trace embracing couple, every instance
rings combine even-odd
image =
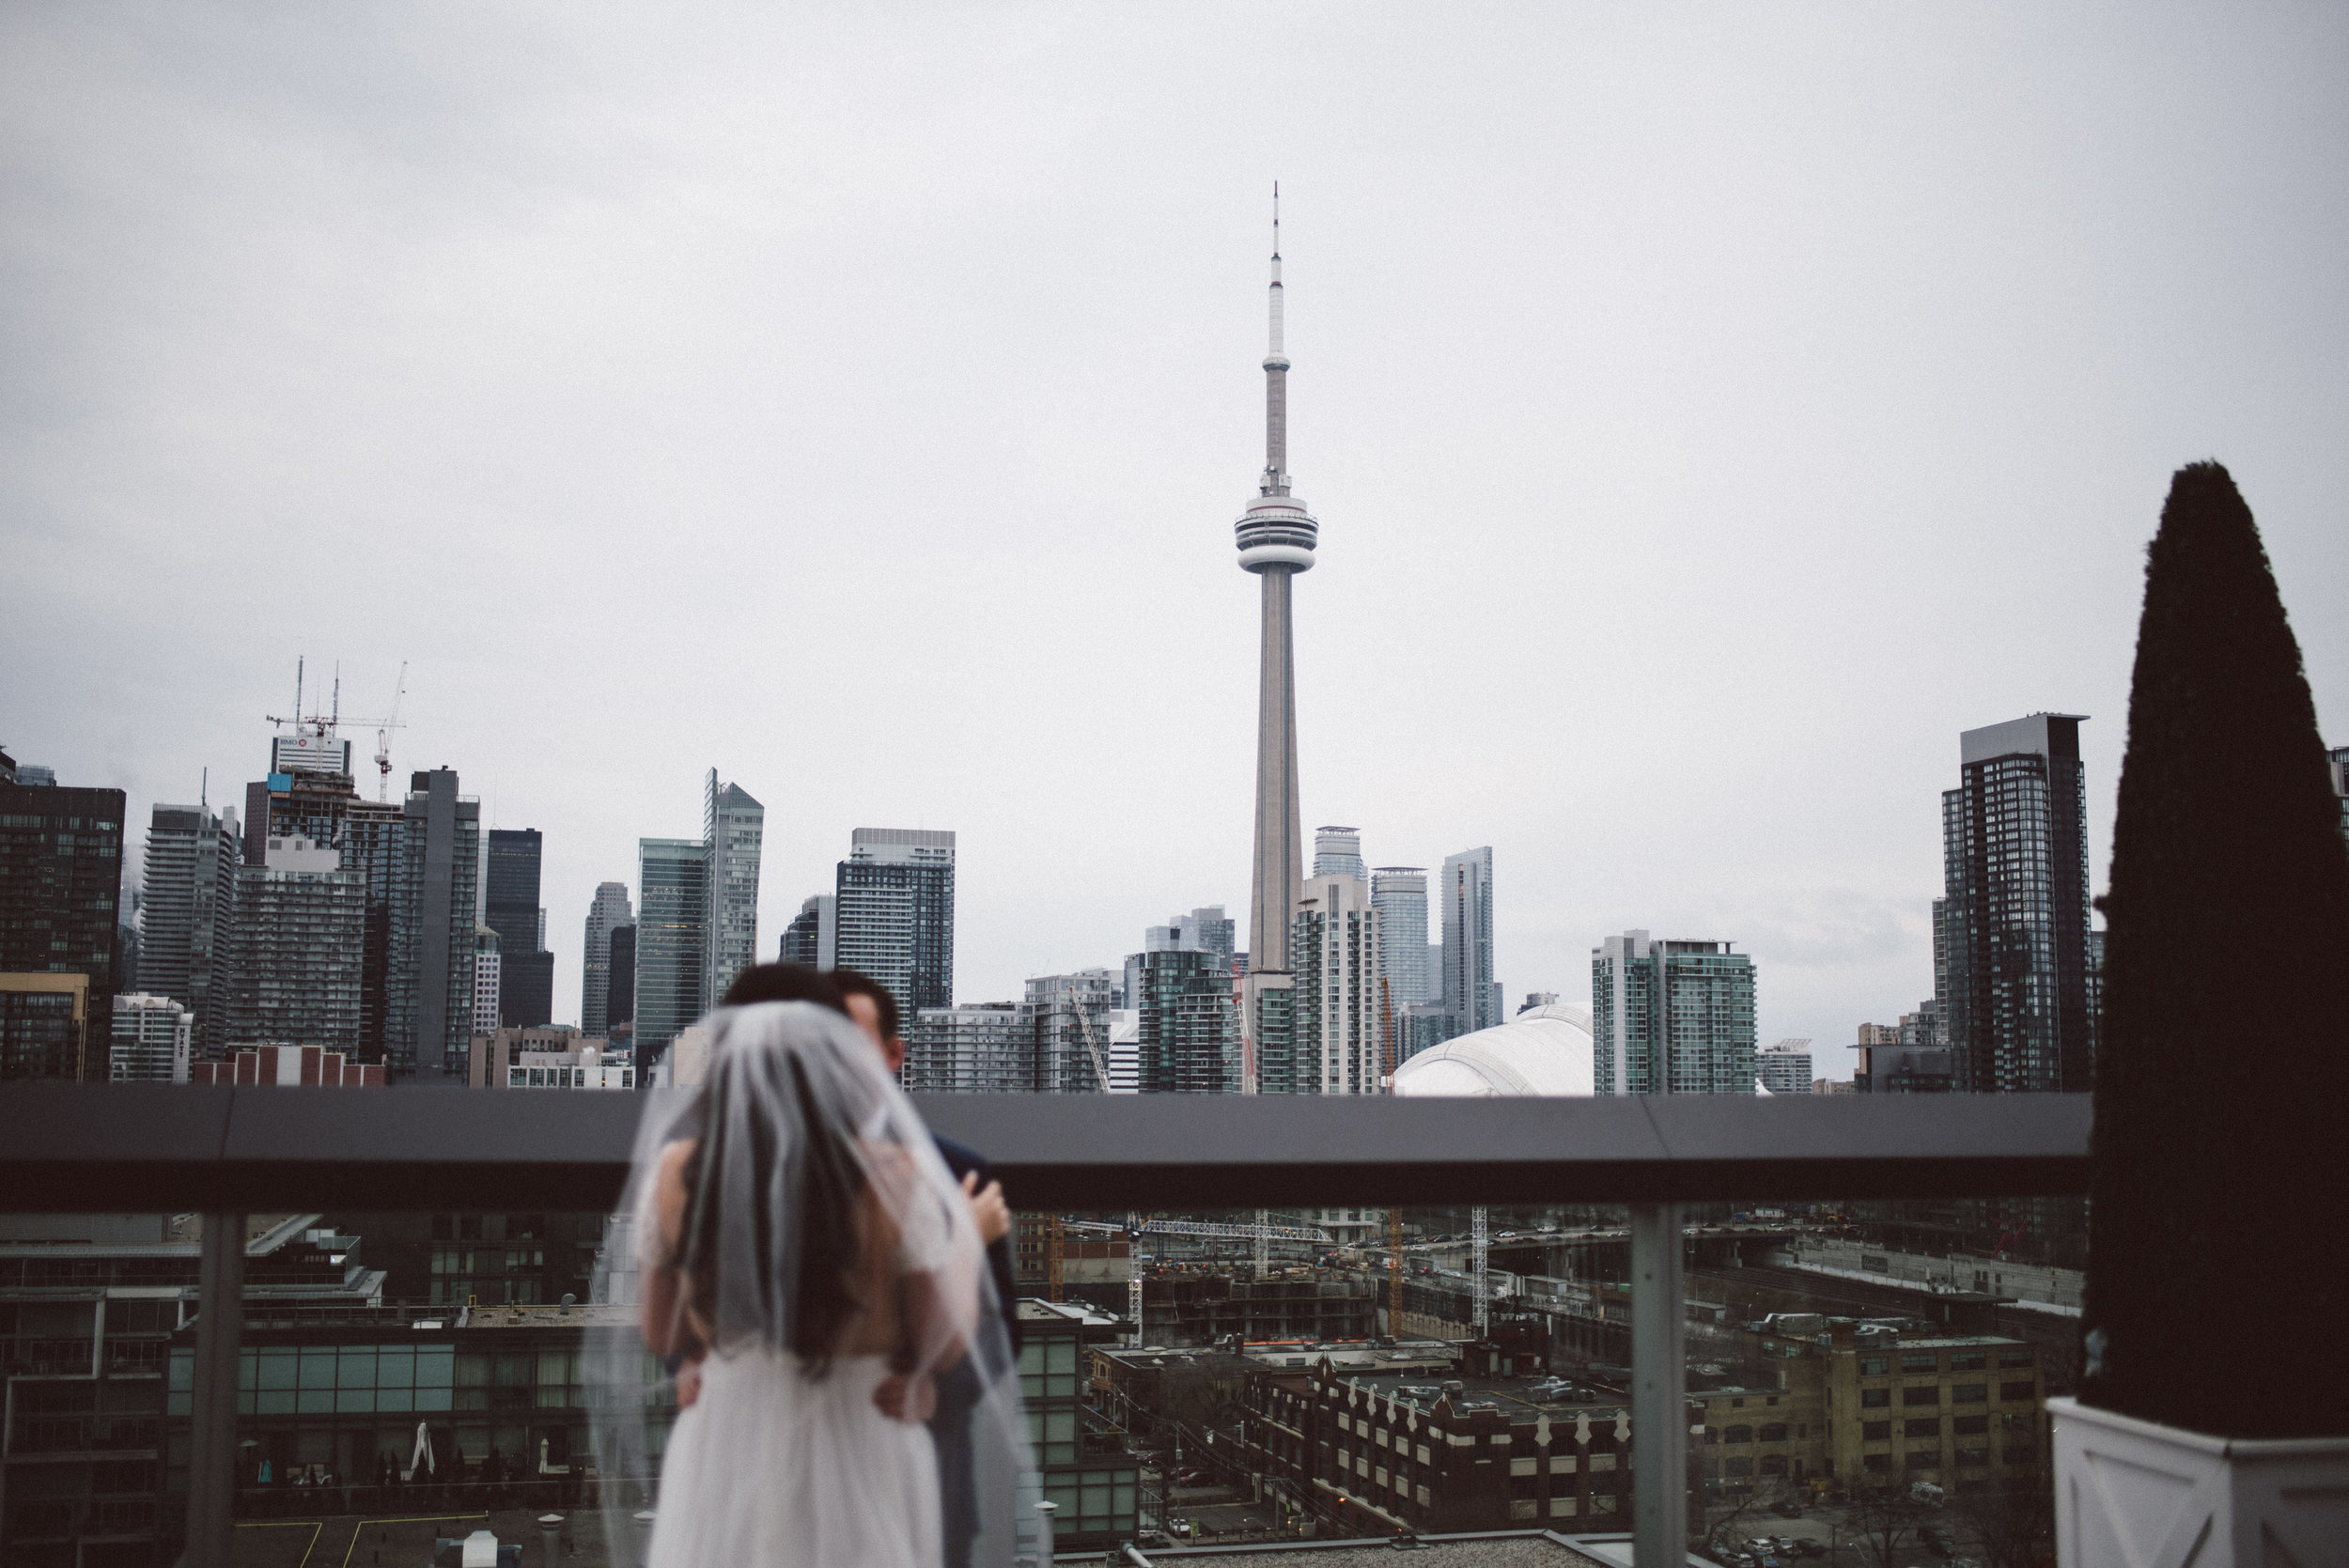
[[[931,1136],[894,1081],[903,1052],[892,997],[863,976],[767,964],[744,972],[705,1023],[714,1034],[702,1085],[648,1112],[636,1153],[630,1204],[639,1258],[644,1343],[674,1373],[677,1416],[661,1451],[648,1568],[804,1563],[831,1568],[951,1568],[1009,1564],[1034,1523],[1035,1483],[1017,1388],[1007,1209],[974,1153]]]

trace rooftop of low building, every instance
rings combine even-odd
[[[1417,1536],[1411,1548],[1377,1539],[1143,1549],[1145,1559],[1156,1568],[1178,1562],[1228,1562],[1231,1568],[1398,1568],[1401,1564],[1423,1560],[1454,1568],[1633,1568],[1629,1534],[1602,1533],[1567,1535],[1554,1530],[1523,1530]],[[1055,1560],[1122,1562],[1123,1558],[1058,1553]],[[1691,1568],[1712,1568],[1705,1560],[1691,1554],[1686,1559]]]

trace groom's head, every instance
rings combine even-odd
[[[846,968],[833,970],[829,977],[840,997],[844,1011],[877,1043],[893,1076],[901,1070],[907,1050],[900,1032],[900,1013],[893,993],[866,974]]]

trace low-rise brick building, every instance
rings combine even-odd
[[[1392,1376],[1348,1377],[1325,1357],[1307,1370],[1265,1367],[1248,1378],[1242,1442],[1250,1465],[1273,1498],[1299,1509],[1326,1533],[1447,1532],[1599,1519],[1613,1525],[1628,1517],[1632,1432],[1628,1412],[1620,1403],[1538,1399],[1528,1388],[1458,1378],[1429,1386]]]

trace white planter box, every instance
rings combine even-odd
[[[2286,1440],[2228,1440],[2098,1409],[2066,1397],[2046,1401],[2054,1423],[2058,1555],[2061,1568],[2349,1568],[2349,1437]]]

